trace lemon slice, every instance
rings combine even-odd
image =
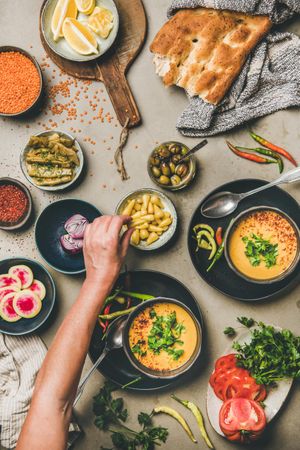
[[[84,24],[75,19],[70,18],[66,18],[63,24],[63,34],[67,42],[73,50],[80,54],[85,55],[94,54],[92,53],[98,54],[98,45],[97,41],[95,37]]]
[[[113,27],[114,16],[111,11],[103,7],[95,7],[95,8],[92,14],[88,19],[88,26],[97,34],[101,37],[105,39],[107,38],[109,34]]]
[[[55,42],[61,37],[63,37],[62,28],[64,20],[68,17],[76,19],[77,15],[77,8],[75,0],[58,0],[52,18],[51,24],[51,28]]]
[[[89,15],[94,11],[95,5],[95,0],[76,0],[76,4],[79,12],[83,13],[84,14]]]

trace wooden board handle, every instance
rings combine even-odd
[[[125,124],[128,117],[129,119],[129,127],[133,127],[141,123],[141,117],[128,83],[124,73],[120,71],[114,59],[106,61],[104,64],[99,65],[99,69],[110,98],[119,121],[123,128]]]

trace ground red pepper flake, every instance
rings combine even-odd
[[[16,186],[8,184],[9,185],[0,185],[0,222],[7,223],[15,223],[19,221],[24,215],[28,207],[28,200],[25,194],[21,189]]]
[[[39,74],[34,64],[28,57],[18,52],[0,52],[0,113],[15,114],[26,110],[34,103],[38,96],[40,91],[40,79]]]

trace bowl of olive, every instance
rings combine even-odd
[[[194,177],[196,172],[196,158],[192,155],[184,160],[183,159],[189,150],[187,146],[179,142],[170,141],[161,144],[154,149],[151,154],[148,161],[148,172],[151,179],[160,187],[174,191],[182,189],[190,184]]]

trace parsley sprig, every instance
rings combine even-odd
[[[249,260],[252,266],[259,266],[263,260],[266,267],[269,268],[276,265],[278,253],[278,244],[273,244],[268,240],[265,239],[253,233],[251,235],[251,239],[245,235],[242,239],[245,244],[245,254]]]
[[[148,336],[148,347],[153,353],[158,354],[162,351],[164,351],[171,355],[174,360],[177,360],[183,355],[184,351],[183,349],[174,348],[175,344],[179,345],[183,345],[183,342],[180,338],[182,333],[185,329],[183,324],[177,322],[176,312],[175,311],[168,315],[159,316],[153,308],[150,312],[150,316],[153,320],[152,327]]]
[[[93,398],[93,411],[96,417],[94,423],[101,430],[111,432],[112,443],[116,449],[125,450],[153,450],[156,445],[166,442],[168,435],[168,429],[159,426],[155,427],[152,423],[152,416],[142,411],[138,416],[138,421],[141,428],[139,431],[132,430],[125,425],[128,415],[128,411],[124,406],[124,402],[122,398],[113,398],[112,393],[118,388],[113,384],[107,381],[100,390],[99,394]],[[104,450],[111,450],[102,448]],[[113,425],[116,429],[112,428]]]

